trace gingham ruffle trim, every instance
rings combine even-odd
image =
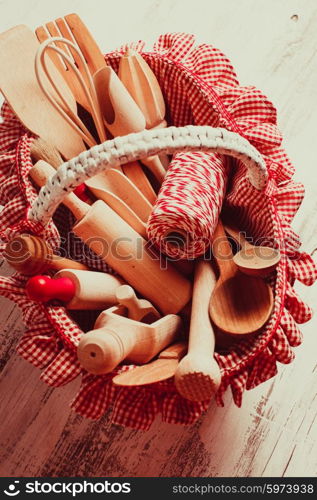
[[[276,110],[262,93],[253,87],[240,87],[230,62],[218,49],[205,45],[194,48],[194,37],[186,34],[169,34],[161,36],[152,53],[143,54],[158,77],[169,105],[169,112],[175,126],[192,124],[224,127],[247,138],[265,158],[270,175],[266,202],[270,201],[271,219],[264,222],[271,225],[271,236],[283,243],[283,260],[279,266],[277,278],[271,282],[276,296],[274,313],[265,330],[258,335],[252,345],[245,341],[234,347],[229,355],[215,354],[223,372],[222,383],[216,399],[218,404],[223,404],[222,396],[230,385],[236,405],[241,406],[243,390],[253,388],[276,374],[277,362],[288,363],[294,358],[292,348],[301,343],[301,334],[296,324],[310,320],[311,311],[294,292],[292,285],[296,279],[309,286],[317,279],[317,268],[310,256],[299,251],[300,239],[289,226],[302,200],[303,190],[301,184],[292,182],[294,169],[281,145],[281,136],[276,127]],[[177,395],[171,380],[154,386],[135,389],[115,389],[111,381],[113,374],[106,376],[93,376],[83,372],[81,387],[72,404],[73,409],[87,418],[100,418],[109,406],[113,406],[112,421],[129,427],[148,429],[157,413],[161,413],[164,421],[190,425],[207,409],[209,402],[193,404]],[[21,308],[27,328],[18,348],[21,355],[42,369],[42,377],[45,382],[55,386],[69,382],[80,373],[74,351],[81,333],[76,324],[69,319],[62,307],[39,307],[26,298],[23,291],[23,276],[0,279],[0,293],[15,301]],[[29,231],[43,235],[44,227],[26,220],[26,211],[37,194],[27,178],[27,172],[30,167],[29,148],[30,138],[5,104],[3,110],[4,123],[0,127],[0,195],[5,207],[0,216],[1,238],[5,241],[21,231]],[[239,221],[250,234],[261,234],[262,227],[253,212],[253,219],[247,218],[248,210],[243,214],[241,208],[258,203],[261,212],[261,202],[248,187],[244,169],[238,164],[232,189],[226,202],[227,208],[240,215]],[[46,236],[52,236],[58,246],[59,234],[53,221],[45,230]],[[106,59],[117,70],[118,56],[126,47],[122,47],[118,53],[109,54]],[[92,268],[101,265],[92,260]],[[141,41],[135,48],[143,50]],[[130,368],[121,366],[118,371]],[[70,323],[74,330],[69,329]]]

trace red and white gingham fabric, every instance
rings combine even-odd
[[[277,362],[290,363],[294,356],[293,348],[301,343],[302,337],[297,325],[311,319],[311,310],[298,296],[293,289],[295,279],[312,286],[317,277],[317,266],[309,255],[299,252],[300,240],[289,225],[303,199],[303,185],[292,180],[294,168],[281,145],[282,138],[276,126],[276,110],[262,92],[253,87],[240,87],[230,61],[217,49],[208,45],[194,46],[194,36],[186,34],[168,34],[160,37],[152,52],[143,54],[159,80],[166,100],[169,123],[178,126],[190,124],[219,126],[238,133],[248,139],[265,158],[271,178],[264,193],[252,188],[246,176],[245,167],[237,161],[232,161],[227,193],[223,207],[224,211],[242,230],[256,238],[264,237],[278,244],[283,255],[275,276],[270,279],[275,298],[273,314],[264,328],[250,339],[244,339],[215,355],[222,371],[222,382],[216,397],[217,403],[221,405],[224,392],[230,385],[236,405],[241,406],[243,392],[257,386],[277,373]],[[170,423],[193,424],[207,408],[210,402],[193,403],[178,396],[172,379],[153,385],[140,388],[116,388],[112,383],[113,374],[132,368],[128,366],[118,367],[113,373],[102,376],[89,375],[81,369],[76,359],[76,349],[80,336],[91,327],[95,319],[93,313],[77,312],[70,317],[65,309],[59,306],[48,307],[32,302],[25,296],[24,287],[26,277],[16,274],[11,277],[0,278],[0,293],[17,303],[21,310],[27,328],[17,349],[21,355],[42,370],[42,380],[55,387],[69,382],[78,376],[82,377],[81,388],[72,403],[73,410],[86,417],[96,419],[101,417],[109,407],[113,407],[112,422],[139,429],[148,429],[157,414],[161,413],[163,420]],[[60,245],[74,259],[84,254],[84,262],[93,269],[108,270],[106,266],[70,232],[73,219],[65,207],[57,210],[53,221],[45,228],[26,219],[27,211],[37,195],[27,175],[31,167],[30,152],[31,138],[5,103],[2,109],[3,122],[0,126],[0,200],[5,207],[0,214],[1,250],[14,233],[29,232],[45,236],[54,242],[56,251]],[[105,57],[116,71],[120,55],[126,50],[126,46]],[[144,43],[138,42],[133,47],[142,52]]]

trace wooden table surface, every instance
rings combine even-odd
[[[236,408],[227,393],[225,408],[217,408],[213,403],[207,414],[190,428],[164,424],[157,418],[149,432],[130,430],[109,423],[108,415],[95,423],[84,419],[69,410],[69,403],[77,389],[78,381],[59,389],[50,389],[39,380],[39,371],[20,358],[14,350],[23,329],[18,310],[10,301],[0,298],[0,476],[203,476],[287,476],[315,476],[317,472],[317,437],[316,412],[317,406],[316,319],[303,326],[304,343],[297,348],[295,361],[289,366],[279,365],[279,373],[275,378],[245,394],[242,409]],[[161,33],[172,31],[188,31],[196,34],[199,41],[210,43],[223,50],[232,61],[242,84],[254,84],[263,90],[278,108],[280,128],[285,136],[285,146],[297,169],[296,178],[306,184],[306,198],[294,222],[294,228],[301,236],[305,251],[312,252],[317,248],[316,132],[317,128],[317,4],[315,0],[141,0],[99,0],[62,0],[46,1],[2,0],[0,4],[0,32],[20,23],[28,24],[31,28],[67,13],[77,12],[94,32],[101,47],[108,51],[128,41],[143,39],[150,43]],[[298,285],[297,290],[313,308],[317,302],[317,286],[309,288]],[[2,262],[1,273],[10,274],[9,269]]]

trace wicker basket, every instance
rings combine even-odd
[[[190,149],[216,151],[233,157],[229,185],[223,209],[237,225],[255,238],[265,238],[279,246],[282,256],[276,272],[268,281],[274,292],[274,308],[270,319],[260,333],[233,344],[215,354],[223,377],[215,400],[222,406],[224,393],[230,385],[235,403],[240,407],[244,390],[253,388],[277,374],[277,362],[290,363],[294,357],[293,348],[301,343],[302,337],[297,325],[310,319],[311,311],[294,292],[293,286],[296,279],[309,286],[317,279],[317,268],[310,256],[299,252],[300,240],[289,225],[301,203],[304,192],[303,185],[292,180],[294,170],[281,144],[282,138],[276,126],[276,110],[264,95],[254,87],[240,87],[231,64],[219,50],[207,45],[194,46],[194,37],[186,34],[168,34],[160,37],[151,53],[144,52],[141,41],[132,48],[141,52],[155,73],[162,88],[167,105],[169,129],[136,134],[104,143],[63,165],[58,176],[47,186],[51,196],[39,197],[28,178],[28,172],[31,167],[30,148],[33,138],[22,126],[5,103],[2,109],[3,122],[0,126],[0,200],[5,207],[0,215],[3,245],[16,234],[28,232],[47,237],[52,246],[73,258],[84,255],[83,262],[94,270],[109,271],[106,265],[69,231],[75,221],[66,208],[59,207],[50,219],[64,192],[113,162],[129,160],[162,150],[172,152]],[[157,414],[161,412],[163,421],[192,425],[208,407],[209,401],[197,403],[183,399],[176,391],[172,379],[149,386],[119,389],[112,384],[113,375],[129,367],[120,367],[108,375],[91,375],[82,370],[77,361],[76,347],[83,332],[91,328],[98,312],[77,311],[70,313],[58,305],[44,305],[33,302],[26,297],[24,287],[27,277],[17,273],[12,276],[0,278],[0,293],[15,302],[21,309],[26,328],[17,350],[23,357],[42,370],[41,379],[51,386],[61,386],[80,376],[82,380],[80,389],[71,404],[74,410],[85,417],[98,419],[112,406],[112,422],[140,429],[148,429]],[[120,56],[127,47],[106,56],[107,62],[117,71]]]

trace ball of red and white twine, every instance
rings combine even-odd
[[[228,168],[228,157],[219,154],[197,151],[176,154],[171,163],[159,193],[151,215],[148,222],[147,231],[149,239],[157,245],[162,252],[174,259],[192,259],[204,254],[208,248],[214,231],[216,227],[226,189]]]

